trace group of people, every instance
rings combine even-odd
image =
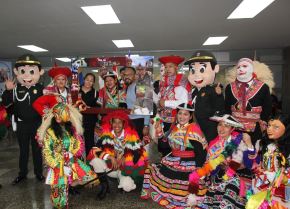
[[[178,74],[178,68],[185,58],[178,56],[159,57],[159,61],[164,65],[164,72],[159,81],[155,81],[154,88],[145,92],[153,94],[153,116],[147,115],[132,114],[137,100],[144,97],[144,93],[138,91],[136,69],[131,66],[125,66],[119,71],[123,73],[121,83],[117,73],[109,71],[102,74],[104,86],[98,90],[94,90],[95,76],[91,73],[85,74],[84,83],[80,88],[77,105],[73,104],[68,86],[68,80],[72,73],[68,67],[53,67],[49,72],[53,82],[45,88],[39,83],[40,76],[44,73],[38,60],[33,55],[25,55],[17,59],[14,70],[18,83],[12,80],[6,80],[6,90],[2,96],[2,103],[7,108],[13,105],[13,113],[17,126],[17,137],[20,149],[19,162],[19,173],[12,183],[15,185],[25,180],[28,172],[29,142],[32,145],[34,172],[37,179],[51,186],[51,197],[54,207],[60,208],[68,206],[68,192],[74,192],[75,185],[92,184],[99,185],[98,199],[103,200],[109,191],[108,177],[118,178],[118,188],[128,192],[141,186],[141,199],[150,199],[167,208],[257,208],[274,207],[287,208],[290,188],[288,184],[289,175],[289,117],[282,114],[271,116],[272,105],[269,86],[260,78],[255,70],[257,62],[247,58],[241,58],[233,70],[235,77],[226,87],[224,92],[221,83],[214,84],[216,74],[220,71],[215,55],[207,51],[198,51],[183,64],[189,66],[189,74]],[[149,163],[148,156],[152,151],[146,147],[149,142],[155,144],[162,156],[159,163]],[[83,110],[103,108],[100,122],[96,114],[90,114]],[[97,122],[100,127],[97,143],[95,140],[95,129]],[[48,168],[46,177],[43,176],[42,158]],[[143,82],[154,83],[143,75]]]

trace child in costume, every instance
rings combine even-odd
[[[96,173],[100,174],[101,190],[98,194],[98,199],[104,199],[109,189],[108,181],[106,176],[106,172],[111,172],[107,175],[113,178],[117,178],[119,182],[118,188],[122,189],[127,192],[128,192],[136,188],[136,183],[142,182],[144,173],[147,166],[147,154],[140,140],[136,131],[129,124],[129,118],[125,111],[117,110],[110,113],[103,118],[102,129],[102,134],[98,142],[97,147],[93,148],[87,158],[87,160],[90,160],[90,165],[92,165]]]
[[[82,126],[81,115],[78,110],[71,106],[63,103],[58,103],[49,111],[38,131],[38,142],[43,148],[43,156],[45,164],[48,166],[48,171],[45,183],[51,186],[51,200],[54,207],[59,208],[68,207],[68,195],[69,187],[84,183],[96,177],[96,174],[91,170],[89,166],[82,162],[79,158],[84,151],[84,144],[81,136],[83,131]]]
[[[229,208],[233,209],[240,208],[244,208],[246,203],[246,194],[247,188],[251,188],[251,170],[253,162],[253,156],[255,156],[255,151],[250,139],[249,135],[237,132],[234,128],[241,128],[244,126],[230,115],[217,114],[209,119],[219,122],[217,128],[218,135],[210,144],[208,150],[207,160],[203,167],[196,170],[190,175],[190,189],[194,194],[197,191],[200,180],[208,176],[207,187],[208,189],[204,197],[199,197],[195,195],[190,195],[189,203],[196,205],[201,208],[212,208],[210,209]]]
[[[253,182],[253,187],[255,195],[252,195],[249,199],[246,208],[249,209],[260,209],[269,207],[274,208],[290,208],[290,198],[289,194],[290,190],[290,171],[289,167],[290,147],[290,123],[289,116],[280,114],[272,117],[268,122],[267,130],[267,134],[260,142],[261,146],[259,154],[258,152],[257,161],[258,165],[255,170],[255,178]]]
[[[162,128],[160,123],[156,123],[160,127],[156,127],[156,131],[161,133],[159,143],[168,144],[172,151],[167,156],[163,157],[160,164],[153,164],[145,171],[144,178],[143,187],[141,195],[141,199],[150,199],[150,198],[162,206],[169,208],[186,208],[190,207],[187,203],[187,198],[190,193],[188,191],[189,181],[188,181],[190,173],[203,165],[206,159],[206,154],[207,142],[202,133],[199,126],[193,118],[193,110],[191,105],[183,103],[177,107],[176,122],[172,126],[168,133],[162,136]]]
[[[217,124],[209,119],[211,117],[218,111],[223,112],[224,110],[224,99],[220,85],[215,85],[214,82],[216,74],[219,72],[219,66],[215,57],[211,52],[200,50],[201,51],[196,51],[190,59],[183,64],[189,65],[189,72],[188,79],[192,86],[193,86],[191,96],[192,103],[194,107],[195,111],[194,113],[196,117],[198,123],[209,144],[217,135]]]

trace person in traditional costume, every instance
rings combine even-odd
[[[51,68],[48,73],[51,78],[52,76],[52,83],[45,87],[43,91],[44,95],[38,98],[33,104],[34,109],[37,110],[40,115],[43,116],[55,105],[60,102],[67,104],[72,104],[72,100],[70,92],[70,90],[67,86],[68,82],[68,78],[72,76],[72,74],[71,70],[67,67],[60,67],[54,66],[56,67]]]
[[[126,107],[126,92],[119,85],[118,78],[116,73],[112,71],[108,71],[104,76],[103,74],[104,83],[104,87],[99,90],[99,96],[97,102],[101,107],[106,108],[113,108]]]
[[[160,57],[159,60],[165,67],[165,74],[161,78],[159,84],[159,92],[158,97],[159,100],[158,104],[159,114],[163,121],[163,129],[164,133],[168,131],[175,119],[177,106],[183,103],[188,103],[190,95],[189,94],[190,88],[191,88],[186,76],[183,74],[177,74],[178,69],[178,65],[184,61],[184,57],[176,56],[171,55],[173,56],[168,56]],[[170,152],[170,149],[161,147],[162,143],[158,143],[158,151],[164,156]]]
[[[190,202],[200,208],[209,209],[220,209],[224,208],[231,209],[244,208],[246,203],[246,197],[247,189],[251,188],[251,183],[252,175],[251,170],[253,165],[255,153],[256,153],[253,145],[252,145],[250,136],[245,133],[237,132],[236,129],[240,129],[244,126],[236,119],[230,115],[226,114],[217,114],[209,119],[218,122],[217,130],[218,135],[209,145],[207,157],[207,160],[204,166],[194,171],[190,176],[190,190],[194,195],[190,195],[189,202]],[[206,179],[207,185],[207,193],[202,197],[195,195],[199,187],[199,183],[202,179]]]
[[[2,103],[7,109],[13,105],[13,110],[12,110],[17,127],[16,133],[19,146],[20,155],[19,156],[19,173],[12,183],[14,185],[26,179],[28,171],[29,149],[29,144],[31,143],[34,168],[34,174],[39,181],[43,181],[44,179],[42,172],[42,159],[41,150],[38,146],[35,137],[37,129],[41,123],[41,118],[33,108],[32,103],[43,94],[43,86],[39,82],[40,76],[44,74],[44,72],[39,61],[33,55],[27,54],[18,58],[15,64],[14,73],[19,84],[15,84],[15,81],[9,79],[5,81],[6,89],[2,96]]]
[[[70,104],[72,103],[71,99],[70,90],[67,85],[68,85],[68,77],[69,79],[72,75],[70,68],[66,67],[61,67],[55,66],[49,70],[48,74],[52,79],[52,83],[46,87],[44,89],[44,95],[52,95],[50,94],[57,95],[61,95],[64,100],[65,98],[65,102]]]
[[[68,196],[69,188],[86,182],[96,178],[96,175],[91,168],[79,159],[82,155],[84,151],[84,143],[82,138],[83,130],[81,125],[82,123],[82,117],[78,110],[70,105],[63,103],[57,103],[46,115],[45,119],[38,130],[38,142],[44,150],[42,151],[45,164],[48,166],[48,170],[45,183],[51,186],[51,193],[50,197],[53,205],[56,208],[68,208]]]
[[[141,142],[137,133],[129,123],[129,118],[127,113],[121,110],[117,110],[110,113],[103,118],[102,129],[102,134],[98,142],[97,147],[93,148],[87,158],[93,167],[95,172],[100,175],[101,189],[97,196],[100,200],[105,198],[106,194],[109,190],[108,179],[107,181],[106,172],[108,176],[119,180],[118,188],[122,189],[127,192],[135,189],[137,184],[143,181],[144,172],[147,166],[147,154]]]
[[[268,207],[283,209],[290,208],[290,169],[290,120],[288,115],[279,114],[275,116],[272,116],[268,122],[266,133],[266,136],[256,143],[260,145],[260,151],[257,156],[257,166],[255,170],[255,178],[253,181],[253,189],[255,194],[250,197],[246,206],[247,209],[255,209],[270,208]]]
[[[226,87],[225,94],[225,109],[227,113],[232,115],[242,123],[243,123],[245,131],[251,135],[251,138],[254,145],[257,140],[262,138],[262,133],[266,128],[266,122],[269,118],[271,114],[272,108],[272,99],[270,93],[270,89],[268,85],[264,82],[265,78],[272,83],[273,78],[272,74],[268,68],[261,63],[255,62],[248,58],[243,58],[238,61],[237,66],[233,70],[235,76],[233,76],[235,80],[234,80]],[[256,70],[260,69],[261,76],[257,76]]]
[[[193,115],[193,109],[191,105],[183,103],[177,107],[176,121],[169,133],[166,133],[164,137],[162,134],[162,126],[156,127],[156,131],[160,133],[160,143],[165,143],[169,145],[172,151],[167,156],[163,157],[160,164],[151,164],[145,172],[144,177],[143,188],[141,194],[141,199],[150,199],[167,208],[188,208],[187,200],[189,193],[189,174],[204,164],[206,157],[207,142],[199,126],[196,122]],[[204,191],[200,190],[201,194]]]
[[[215,57],[210,51],[199,50],[194,53],[191,58],[184,63],[185,65],[189,65],[189,72],[188,79],[192,86],[191,97],[192,103],[196,112],[194,112],[197,122],[200,126],[209,144],[217,135],[217,123],[208,119],[213,116],[217,111],[222,112],[224,111],[224,98],[220,84],[214,84],[216,74],[219,72],[219,66]]]

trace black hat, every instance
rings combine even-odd
[[[112,71],[108,71],[103,77],[104,80],[106,77],[111,77],[116,78],[117,77],[117,73],[116,73]]]
[[[40,68],[41,68],[40,61],[36,59],[37,58],[30,54],[26,54],[21,56],[17,59],[17,60],[15,64],[15,66],[16,68],[20,66],[29,65],[36,65]]]
[[[177,109],[181,110],[185,110],[193,112],[194,110],[193,106],[191,104],[184,103],[180,104],[178,107],[177,105]]]
[[[211,52],[203,50],[198,50],[200,51],[197,51],[193,54],[191,58],[184,63],[184,65],[188,65],[192,63],[193,62],[210,62],[216,64],[217,64],[216,58],[215,57]]]

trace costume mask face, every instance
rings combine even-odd
[[[66,105],[62,103],[58,103],[55,107],[54,105],[53,111],[53,114],[57,123],[65,123],[70,121],[70,117],[68,105],[67,107]]]
[[[30,87],[38,83],[39,80],[41,75],[43,75],[44,72],[41,68],[41,71],[37,65],[26,65],[24,66],[20,66],[16,68],[14,68],[14,72],[16,76],[19,83],[24,86],[29,87]]]
[[[285,131],[285,127],[283,123],[279,120],[275,119],[276,120],[270,120],[268,123],[267,132],[269,139],[273,140],[277,140],[278,139],[282,136],[284,135]]]
[[[210,62],[194,62],[189,65],[189,70],[190,70],[188,78],[189,81],[194,87],[201,88],[207,85],[214,84],[215,74],[219,72],[219,67],[217,64],[213,70]]]
[[[254,72],[252,61],[250,59],[244,58],[238,62],[237,69],[237,80],[241,82],[248,82],[252,79],[253,75],[253,70]]]

